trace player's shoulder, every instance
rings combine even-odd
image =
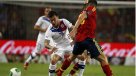
[[[40,16],[38,19],[38,20],[42,20],[44,16]]]
[[[46,16],[40,16],[39,19],[42,19]]]
[[[59,19],[62,21],[69,21],[67,19],[63,18]]]
[[[63,18],[59,20],[61,20],[64,24],[65,23],[69,22],[67,19]]]
[[[40,16],[39,19],[40,19],[50,22],[50,19],[48,17],[44,16]]]

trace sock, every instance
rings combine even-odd
[[[79,71],[78,65],[80,64],[76,63],[73,68],[70,72],[70,73],[68,74],[73,75],[75,74],[78,69]]]
[[[33,52],[28,58],[26,61],[28,63],[37,56],[35,52]]]
[[[78,76],[83,76],[84,71],[86,62],[86,60],[83,61],[79,60],[78,65],[79,71]]]
[[[112,76],[112,72],[109,66],[110,65],[106,65],[102,66],[102,68],[104,72],[106,75],[107,76]]]
[[[55,73],[56,65],[52,65],[50,62],[49,69],[49,76],[55,76]]]
[[[72,62],[67,59],[65,59],[60,69],[61,71],[66,70],[70,65],[71,63]]]

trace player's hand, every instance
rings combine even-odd
[[[73,30],[72,30],[69,35],[70,35],[71,38],[74,39],[76,32]]]
[[[57,51],[58,48],[54,47],[53,47],[49,53],[50,54],[54,53],[53,52]]]
[[[74,45],[74,40],[69,44],[72,46]]]
[[[46,32],[47,28],[46,29],[42,29],[41,32]]]

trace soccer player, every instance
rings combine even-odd
[[[44,47],[44,45],[45,33],[49,25],[51,24],[49,18],[47,17],[49,12],[51,11],[51,7],[47,7],[45,8],[44,9],[44,16],[39,17],[39,18],[36,23],[34,27],[35,30],[39,31],[39,33],[36,44],[36,47],[32,53],[25,62],[24,65],[24,69],[27,70],[27,68],[31,60],[35,58],[36,56],[40,54],[40,52]]]
[[[48,17],[49,17],[52,24],[49,26],[46,32],[45,37],[45,47],[49,49],[53,52],[51,56],[51,61],[49,67],[49,76],[54,76],[55,74],[56,66],[57,62],[61,59],[63,59],[65,54],[71,54],[72,52],[73,47],[72,47],[71,43],[72,41],[70,35],[69,37],[69,33],[68,28],[72,29],[74,27],[68,20],[64,19],[59,19],[59,18],[58,14],[54,11],[50,11],[52,12],[49,12]],[[80,60],[79,65],[83,66],[82,67],[82,73],[84,70],[83,71],[85,64],[85,60]],[[49,45],[51,38],[55,44],[55,46],[51,46],[50,43]]]
[[[107,60],[107,58],[104,54],[103,51],[96,41],[95,38],[96,22],[96,9],[97,1],[95,0],[89,0],[86,7],[81,13],[75,24],[75,26],[71,32],[70,31],[70,36],[75,37],[75,42],[73,50],[72,55],[64,61],[60,69],[58,69],[57,74],[57,76],[62,76],[62,74],[64,71],[65,70],[69,67],[71,63],[77,56],[77,55],[82,54],[86,49],[89,53],[90,51],[90,57],[95,59],[99,61],[103,70],[103,71],[106,75],[107,76],[112,76],[112,72],[110,68],[109,64]]]

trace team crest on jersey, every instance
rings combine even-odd
[[[62,26],[58,27],[62,30],[60,31],[64,31],[68,28],[63,24],[60,25]]]
[[[64,28],[64,25],[62,23],[61,27]]]

